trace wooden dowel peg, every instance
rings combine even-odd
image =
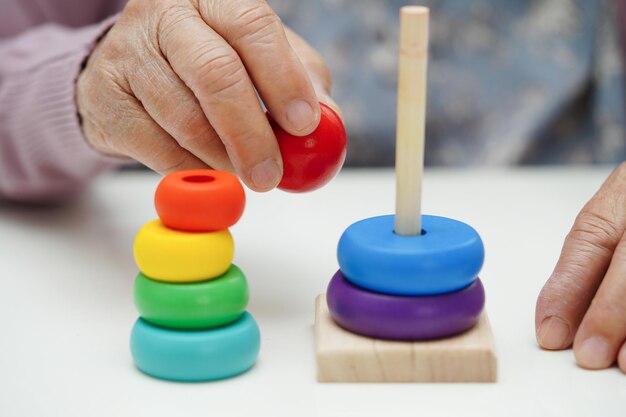
[[[396,151],[396,203],[395,232],[400,235],[413,236],[421,234],[421,194],[424,157],[425,109],[426,105],[426,82],[428,51],[428,33],[429,9],[421,6],[407,6],[400,9],[400,37],[397,112]]]

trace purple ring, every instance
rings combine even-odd
[[[471,328],[476,322],[484,307],[485,297],[483,285],[478,278],[470,285],[458,291],[434,296],[407,296],[389,295],[365,290],[350,283],[339,270],[330,281],[327,291],[327,302],[332,317],[337,324],[351,332],[378,339],[401,340],[424,340],[441,338],[455,335]]]

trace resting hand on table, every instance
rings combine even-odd
[[[263,0],[169,0],[165,1],[131,0],[107,35],[101,40],[89,59],[77,82],[77,103],[86,139],[96,150],[109,155],[131,157],[164,174],[177,170],[210,167],[223,170],[235,171],[250,188],[259,191],[269,190],[277,185],[282,175],[282,162],[277,142],[257,97],[257,92],[277,122],[289,133],[302,136],[314,131],[320,119],[319,100],[333,105],[329,96],[330,74],[320,55],[294,33],[283,27],[281,21]]]
[[[626,162],[623,162],[611,175],[592,199],[582,209],[565,241],[560,258],[552,275],[540,293],[536,309],[537,340],[543,348],[553,350],[565,349],[572,345],[578,364],[584,368],[599,369],[609,367],[617,361],[621,370],[626,373]]]

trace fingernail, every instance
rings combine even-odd
[[[539,344],[546,349],[559,349],[564,348],[570,333],[570,329],[567,323],[557,316],[551,316],[545,319],[544,319],[539,328],[538,337]]]
[[[276,161],[272,159],[268,159],[254,166],[251,172],[251,181],[256,188],[260,190],[267,190],[276,186],[280,179],[280,169]]]
[[[599,369],[604,368],[610,365],[611,360],[609,356],[609,348],[608,344],[604,338],[597,336],[593,336],[583,341],[579,349],[575,351],[576,359],[579,365],[585,368],[594,369]]]
[[[316,120],[316,113],[309,103],[301,100],[295,100],[290,103],[287,108],[287,115],[286,113],[287,120],[294,130],[299,131],[307,130]]]

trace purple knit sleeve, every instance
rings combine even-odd
[[[0,197],[20,201],[48,201],[61,200],[75,195],[85,188],[98,174],[116,167],[127,161],[106,157],[93,150],[85,141],[79,122],[75,101],[75,82],[84,61],[99,39],[116,20],[114,16],[100,23],[75,29],[49,24],[36,27],[19,35],[0,42]]]

